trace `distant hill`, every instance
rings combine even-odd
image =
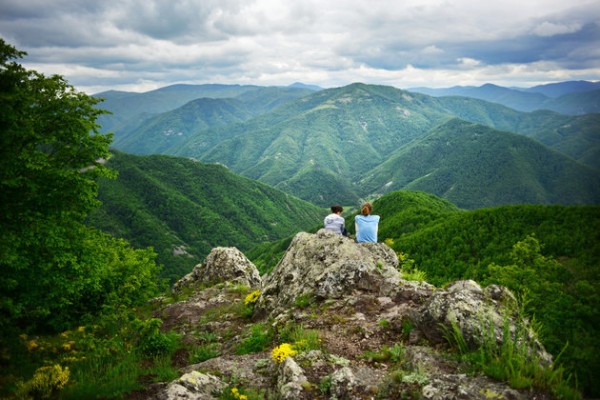
[[[565,95],[585,92],[597,90],[600,90],[600,82],[580,81],[568,81],[564,82],[560,82],[535,86],[525,89],[520,89],[529,92],[536,93],[540,93],[552,98],[557,98]]]
[[[420,190],[445,198],[462,208],[471,209],[506,204],[532,203],[537,204],[600,204],[600,174],[595,170],[577,163],[571,159],[521,135],[500,131],[481,125],[455,119],[433,129],[429,134],[400,149],[386,161],[366,174],[358,183],[365,193],[383,193],[399,189]]]
[[[136,156],[115,152],[108,165],[119,172],[117,180],[101,180],[98,194],[103,206],[90,216],[91,224],[118,237],[124,238],[137,247],[153,246],[158,255],[158,262],[165,265],[164,276],[173,279],[179,278],[188,272],[208,254],[214,246],[236,246],[243,251],[261,242],[277,240],[320,223],[325,214],[324,210],[268,186],[237,175],[220,165],[208,164],[171,156]]]
[[[542,93],[529,92],[507,88],[491,84],[486,84],[479,87],[469,86],[458,86],[447,88],[434,89],[432,88],[415,88],[409,89],[409,91],[416,92],[438,97],[443,96],[458,96],[474,98],[504,105],[515,109],[516,110],[529,112],[539,109],[541,105],[550,98]]]
[[[458,96],[474,98],[504,105],[519,111],[531,112],[537,110],[549,110],[568,115],[580,115],[600,112],[600,82],[577,81],[579,82],[566,82],[537,86],[530,88],[508,88],[490,84],[486,84],[478,87],[470,86],[456,86],[448,88],[431,88],[421,87],[408,90],[437,97],[446,96]]]
[[[257,109],[252,110],[257,113],[266,111],[288,100],[297,98],[313,92],[313,90],[302,87],[268,87],[249,85],[231,85],[217,84],[189,85],[177,84],[142,93],[134,93],[111,91],[95,94],[94,97],[105,99],[97,107],[110,111],[111,115],[102,115],[98,120],[103,132],[113,131],[120,137],[125,135],[121,131],[129,131],[134,129],[150,117],[179,108],[189,102],[201,98],[224,99],[235,99],[246,94],[250,111],[253,103]],[[261,97],[261,101],[254,102],[259,96]]]

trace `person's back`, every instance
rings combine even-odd
[[[345,223],[345,219],[340,215],[343,210],[342,206],[336,205],[331,207],[332,213],[325,217],[324,222],[324,229],[329,230],[341,235],[346,235]]]
[[[377,243],[378,225],[380,218],[378,215],[371,215],[372,207],[370,203],[365,203],[361,210],[361,214],[355,216],[356,240],[358,242],[368,242]]]

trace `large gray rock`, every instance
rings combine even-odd
[[[265,312],[275,316],[295,304],[296,300],[304,296],[320,299],[338,299],[357,290],[371,293],[375,296],[388,296],[396,293],[400,280],[400,274],[397,269],[398,259],[394,251],[383,243],[356,243],[350,239],[323,229],[315,234],[301,232],[296,235],[282,259],[262,283],[261,296],[256,306],[257,313]]]
[[[259,273],[255,265],[240,251],[234,247],[218,247],[213,249],[202,264],[198,264],[191,272],[175,283],[173,291],[178,291],[182,288],[193,283],[205,285],[211,285],[222,282],[230,282],[245,285],[254,288],[260,286],[261,280]]]
[[[446,337],[455,327],[459,329],[467,345],[472,349],[478,348],[483,342],[483,337],[493,334],[495,343],[500,346],[505,338],[504,332],[506,326],[513,340],[517,334],[519,339],[526,338],[531,350],[537,353],[538,359],[547,364],[552,363],[552,357],[545,350],[525,321],[520,320],[521,316],[515,313],[516,301],[513,295],[505,288],[493,285],[485,289],[472,280],[452,282],[446,289],[433,292],[430,298],[418,312],[414,314],[414,319],[421,332],[433,343],[441,343],[446,341]]]
[[[192,371],[183,375],[179,378],[171,383],[161,392],[152,399],[161,400],[180,400],[184,399],[191,400],[211,400],[219,398],[219,393],[228,386],[215,376],[208,374],[204,374],[196,371]]]

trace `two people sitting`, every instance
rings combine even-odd
[[[361,214],[355,216],[356,242],[368,242],[377,243],[378,225],[380,218],[378,215],[372,215],[372,207],[371,203],[364,203],[361,208]],[[343,207],[339,205],[335,205],[331,207],[331,214],[327,215],[324,220],[324,228],[344,236],[349,236],[345,227],[345,219],[340,215],[343,211]]]

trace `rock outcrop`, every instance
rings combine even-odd
[[[204,399],[216,392],[242,388],[262,398],[287,399],[384,399],[411,398],[434,399],[545,399],[546,394],[513,389],[506,384],[486,377],[467,375],[465,365],[449,356],[448,333],[458,329],[467,346],[476,349],[486,334],[493,332],[495,341],[501,344],[506,329],[513,334],[523,329],[529,336],[530,354],[536,354],[541,363],[551,363],[551,358],[514,310],[515,299],[507,289],[496,286],[483,288],[473,281],[454,282],[445,288],[437,288],[427,283],[404,280],[399,272],[397,255],[384,244],[358,244],[347,238],[322,230],[315,234],[300,233],[294,238],[282,259],[272,272],[260,278],[255,266],[235,249],[216,249],[189,275],[176,284],[176,293],[196,282],[203,283],[188,299],[164,306],[157,312],[168,329],[180,329],[189,345],[204,349],[211,346],[217,349],[211,356],[183,368],[181,378],[161,388],[147,398],[175,398]],[[278,364],[271,359],[271,349],[289,339],[293,330],[318,334],[319,349],[298,351]],[[236,282],[262,291],[251,313],[241,311],[253,306],[244,304],[245,293],[241,293],[223,282]],[[249,352],[239,350],[257,337],[269,337],[267,345]],[[205,382],[201,389],[193,382]]]
[[[173,291],[179,291],[183,288],[192,284],[208,285],[223,282],[228,282],[245,285],[251,287],[258,287],[261,283],[261,278],[255,265],[241,252],[237,248],[231,247],[218,247],[213,249],[206,258],[204,263],[197,265],[191,272],[175,283],[173,287]]]

